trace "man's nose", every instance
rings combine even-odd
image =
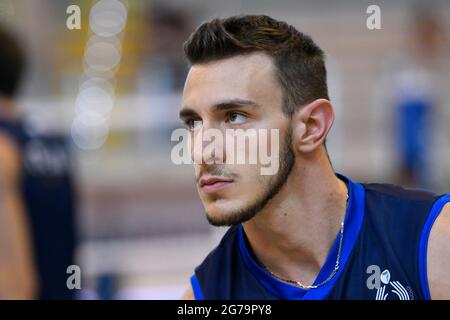
[[[194,131],[191,137],[191,155],[192,159],[195,164],[219,164],[225,162],[224,137],[223,131],[217,128],[206,123],[204,123],[200,129]]]

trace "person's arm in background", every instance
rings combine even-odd
[[[190,287],[186,289],[186,290],[180,298],[180,300],[195,300],[194,294],[192,288],[193,287]]]
[[[8,137],[0,134],[0,299],[32,299],[36,298],[37,285],[32,251],[31,236],[20,193],[19,187],[21,165],[20,156],[18,149],[11,141]]]

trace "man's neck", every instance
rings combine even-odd
[[[340,224],[345,217],[347,194],[347,188],[344,182],[335,176],[334,172],[326,158],[319,156],[315,159],[312,159],[301,166],[297,164],[279,194],[256,216],[243,224],[245,232],[254,253],[260,262],[275,274],[286,279],[299,281],[306,285],[312,284],[325,261],[340,229]]]

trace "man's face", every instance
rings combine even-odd
[[[191,129],[191,141],[202,140],[202,132],[212,129],[220,130],[225,140],[214,145],[213,152],[206,152],[204,147],[191,148],[191,155],[195,162],[195,172],[198,191],[207,213],[208,221],[214,225],[228,225],[240,223],[250,219],[258,212],[278,193],[291,171],[295,158],[291,145],[290,119],[282,112],[283,95],[282,90],[276,81],[273,63],[269,56],[259,53],[254,53],[249,55],[233,57],[205,64],[194,65],[188,74],[184,90],[180,117]],[[274,175],[261,175],[261,161],[250,163],[249,152],[254,152],[247,142],[243,145],[235,143],[234,155],[241,151],[246,155],[245,164],[239,164],[226,158],[228,154],[226,148],[230,146],[226,142],[230,136],[226,133],[230,129],[254,130],[258,132],[265,129],[269,138],[265,141],[258,140],[259,145],[266,143],[268,150],[279,150],[279,169]],[[279,139],[271,139],[271,129],[279,129]],[[272,149],[273,144],[278,144],[280,149]],[[249,136],[244,138],[248,142]]]

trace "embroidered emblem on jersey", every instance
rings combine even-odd
[[[367,268],[366,272],[369,276],[366,282],[367,288],[370,290],[376,290],[375,300],[390,300],[394,299],[403,300],[414,300],[414,295],[410,287],[406,287],[398,281],[392,280],[390,271],[387,269],[381,272],[381,268],[377,265],[371,265]]]

